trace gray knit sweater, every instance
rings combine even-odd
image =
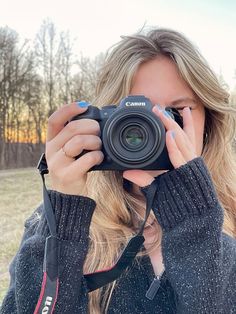
[[[108,314],[135,314],[161,313],[202,314],[236,314],[236,240],[222,232],[223,212],[218,200],[208,171],[201,157],[197,158],[179,168],[168,172],[157,178],[158,188],[153,208],[156,217],[163,230],[162,249],[165,270],[159,281],[159,287],[151,300],[146,297],[146,293],[153,281],[155,276],[150,260],[148,256],[137,258],[133,264],[118,280],[111,298]],[[60,240],[60,287],[57,301],[54,312],[63,314],[88,313],[88,295],[86,287],[86,281],[82,271],[89,244],[89,226],[96,203],[87,197],[65,195],[51,190],[50,197],[55,213],[58,236]],[[45,239],[49,232],[41,205],[26,222],[24,236],[18,252],[10,265],[11,283],[1,308],[0,313],[5,314],[24,313],[33,314],[40,292]]]

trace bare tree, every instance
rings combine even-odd
[[[19,43],[19,37],[17,33],[9,28],[5,27],[0,29],[0,102],[1,100],[0,113],[1,128],[0,135],[1,148],[0,155],[0,165],[2,165],[9,161],[10,154],[6,152],[6,142],[19,142],[21,139],[21,124],[23,119],[24,109],[24,105],[22,97],[22,91],[24,87],[26,75],[30,72],[32,68],[30,62],[28,62],[28,52],[27,41],[23,41],[23,45]],[[13,153],[16,160],[18,157],[17,145],[15,146]]]
[[[49,110],[48,113],[49,116],[56,108],[56,102],[55,98],[56,90],[56,62],[58,50],[58,46],[56,34],[56,29],[54,25],[51,21],[47,19],[48,20],[44,20],[36,37],[35,44],[35,53],[37,61],[38,72],[42,76],[43,80],[43,97],[41,101],[48,105]]]
[[[74,76],[72,82],[73,95],[73,99],[81,99],[89,101],[92,101],[95,95],[95,90],[98,78],[100,68],[103,65],[105,56],[101,53],[96,57],[92,60],[89,58],[81,56],[79,60],[76,63],[77,67],[77,72]]]
[[[58,85],[58,102],[68,103],[72,100],[71,97],[71,89],[72,73],[72,69],[75,63],[73,54],[72,50],[73,48],[73,44],[72,44],[69,32],[61,32],[60,35],[60,40],[58,49],[57,64],[57,73],[56,73]]]
[[[54,25],[50,20],[45,20],[36,36],[34,48],[32,49],[27,41],[20,42],[19,35],[8,27],[0,28],[0,168],[20,166],[33,165],[37,156],[45,143],[47,118],[54,111],[63,103],[78,99],[92,101],[94,94],[99,71],[104,59],[104,55],[100,55],[93,60],[82,56],[77,60],[73,53],[73,43],[68,32],[62,32],[58,34]]]

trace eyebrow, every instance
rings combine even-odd
[[[175,106],[183,103],[190,102],[196,104],[197,104],[197,100],[193,98],[187,97],[182,97],[184,98],[180,98],[169,103],[168,105]]]

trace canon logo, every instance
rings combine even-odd
[[[44,308],[42,310],[42,314],[48,314],[49,312],[50,307],[52,302],[52,297],[48,296],[47,295],[46,300],[44,306]]]
[[[146,106],[146,103],[144,102],[126,102],[125,105],[128,106]]]

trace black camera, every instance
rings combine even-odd
[[[90,106],[87,111],[83,114],[78,115],[72,118],[72,120],[85,119],[83,118],[97,120],[101,129],[102,151],[104,154],[104,161],[99,165],[94,166],[91,170],[123,170],[132,169],[155,170],[169,170],[173,168],[168,156],[167,149],[165,143],[165,128],[162,122],[152,111],[152,105],[149,99],[142,95],[133,95],[122,99],[118,106],[114,105],[105,106],[100,109],[94,106]],[[176,109],[170,108],[166,108],[170,116],[183,128],[182,118]],[[80,155],[75,158],[81,157],[81,153]]]

